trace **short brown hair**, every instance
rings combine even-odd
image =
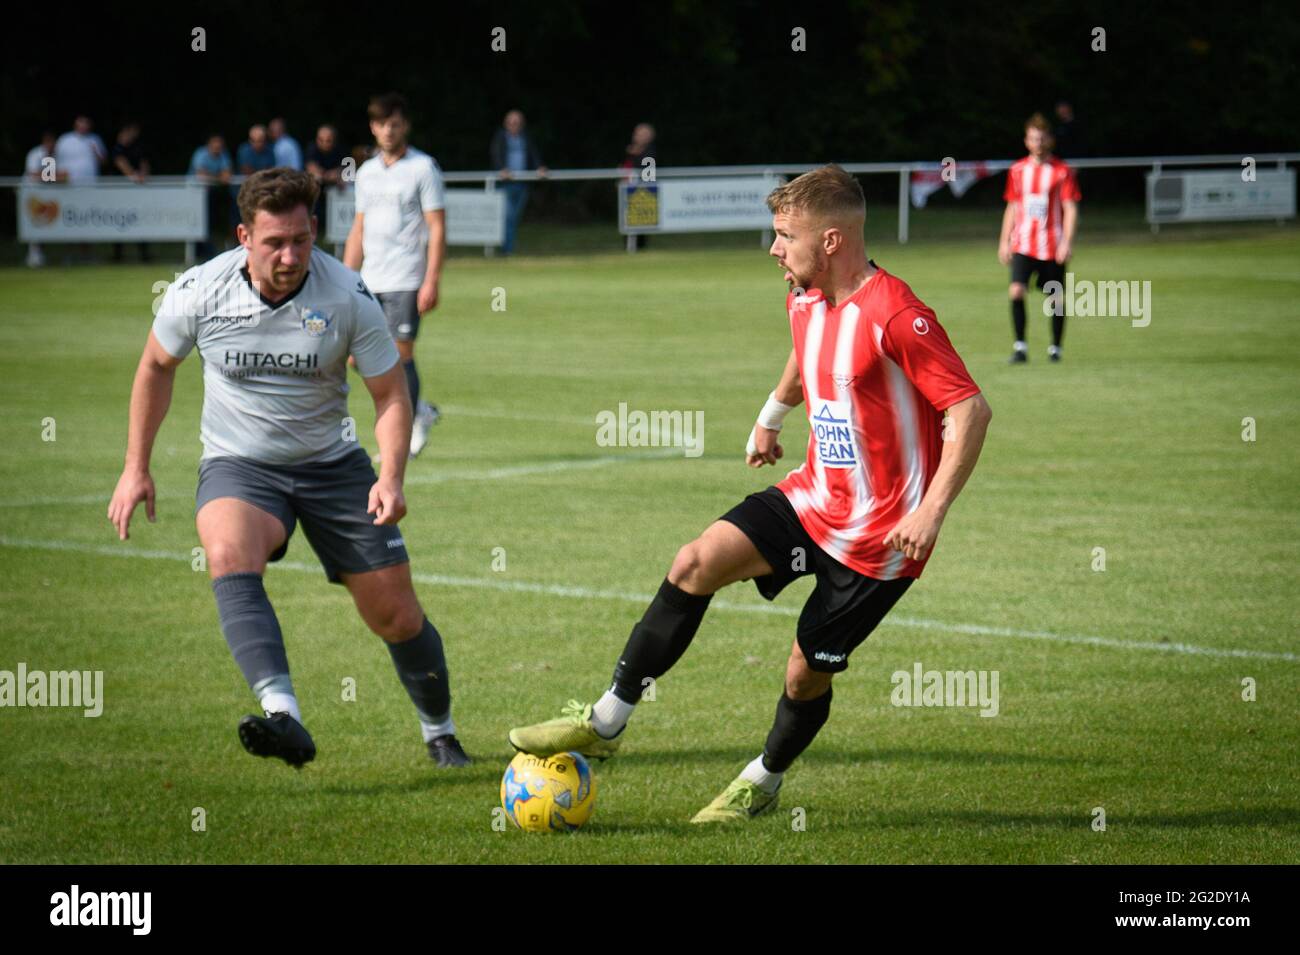
[[[267,211],[273,213],[290,212],[300,205],[304,205],[311,216],[319,194],[319,187],[314,177],[305,172],[286,167],[277,167],[256,172],[248,177],[239,190],[237,202],[242,222],[246,228],[251,228],[257,211]]]
[[[387,119],[395,113],[400,113],[405,120],[410,118],[406,100],[401,94],[394,92],[374,95],[370,99],[367,112],[370,121],[381,121]]]
[[[1036,112],[1025,121],[1024,129],[1027,133],[1030,129],[1038,129],[1047,136],[1051,138],[1053,132],[1051,125],[1045,116],[1040,112]]]
[[[768,209],[774,213],[804,212],[817,219],[840,216],[864,217],[865,213],[865,197],[857,179],[837,164],[828,164],[810,171],[773,190],[767,198]]]

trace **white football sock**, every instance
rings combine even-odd
[[[440,720],[432,721],[420,720],[423,739],[426,744],[439,736],[450,735],[455,735],[455,727],[449,710]]]
[[[777,773],[769,771],[764,767],[761,754],[745,767],[740,774],[740,778],[752,782],[765,792],[769,794],[775,793],[781,784],[784,773]]]
[[[259,701],[266,715],[269,716],[276,712],[288,712],[298,723],[302,722],[298,701],[293,693],[280,691],[269,690],[264,692]]]
[[[607,690],[593,707],[591,722],[597,733],[602,737],[611,738],[617,735],[625,726],[635,708],[635,704],[628,703],[620,699],[612,691]]]
[[[1014,350],[1018,352],[1023,352],[1028,350],[1027,342],[1020,340],[1014,341]]]

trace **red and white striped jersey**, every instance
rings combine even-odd
[[[808,534],[822,549],[845,566],[878,580],[920,576],[924,564],[883,545],[884,538],[904,516],[916,510],[938,467],[942,446],[942,410],[980,392],[934,315],[901,280],[879,269],[851,296],[832,308],[819,290],[787,297],[787,305],[810,426],[807,461],[776,485],[788,498]]]
[[[1016,162],[1009,170],[1003,199],[1016,204],[1011,237],[1011,251],[1039,260],[1053,261],[1063,234],[1063,201],[1080,201],[1081,195],[1074,172],[1065,162],[1053,156],[1040,164],[1028,156]]]

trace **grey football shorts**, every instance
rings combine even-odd
[[[384,293],[376,293],[376,297],[385,314],[390,332],[395,341],[413,341],[419,333],[420,316],[417,306],[417,291],[396,291]]]
[[[341,583],[340,573],[359,573],[410,561],[398,525],[374,525],[374,515],[367,513],[369,491],[377,479],[368,454],[360,446],[342,457],[328,462],[300,465],[272,465],[240,457],[223,456],[200,460],[195,513],[213,499],[233,496],[277,517],[286,529],[286,542],[268,558],[272,563],[284,557],[297,522],[301,523],[306,536],[332,583]]]

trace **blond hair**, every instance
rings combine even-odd
[[[859,219],[865,217],[865,197],[857,179],[837,164],[828,164],[812,170],[773,190],[767,198],[768,209],[775,214],[803,213],[817,220],[852,218]]]

